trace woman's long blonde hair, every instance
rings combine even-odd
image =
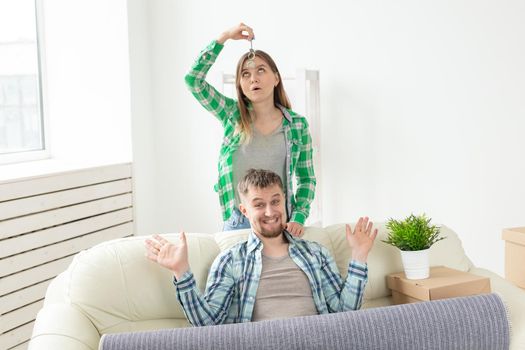
[[[240,82],[241,78],[241,71],[246,60],[250,52],[246,52],[240,59],[237,65],[235,82],[238,100],[238,106],[240,113],[240,120],[237,126],[236,132],[241,134],[241,142],[249,142],[252,134],[251,125],[252,120],[248,108],[250,101],[243,93]],[[274,89],[274,105],[280,105],[286,108],[291,108],[291,104],[286,93],[282,82],[283,80],[273,59],[265,52],[261,50],[255,50],[255,55],[264,60],[270,67],[270,68],[278,77],[279,82]]]

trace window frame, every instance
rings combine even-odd
[[[0,154],[0,165],[40,160],[51,158],[51,154],[49,138],[50,135],[49,110],[47,95],[47,84],[46,65],[44,25],[43,12],[44,14],[43,0],[34,0],[35,6],[36,38],[38,69],[38,84],[39,106],[39,112],[41,120],[42,149],[38,150],[22,151],[17,151],[12,153]]]

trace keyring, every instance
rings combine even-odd
[[[252,68],[256,66],[255,65],[254,59],[256,55],[254,50],[253,49],[253,40],[254,39],[250,40],[250,49],[247,58],[247,66],[248,68]]]

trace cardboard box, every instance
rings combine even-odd
[[[392,290],[393,302],[396,304],[400,304],[441,299],[487,293],[491,293],[490,282],[490,278],[478,276],[469,273],[441,266],[430,268],[430,274],[429,278],[420,280],[407,280],[404,272],[387,275],[387,286]]]
[[[525,288],[525,227],[518,227],[516,228],[510,228],[502,230],[502,237],[505,241],[505,275],[506,279],[512,282],[521,288]]]

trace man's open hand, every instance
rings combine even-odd
[[[179,236],[180,242],[176,244],[171,243],[165,239],[158,235],[154,235],[152,239],[146,239],[145,243],[146,251],[146,255],[148,259],[157,263],[173,272],[176,278],[180,279],[185,272],[189,270],[188,251],[185,233],[181,231],[180,238]]]
[[[372,230],[373,226],[373,222],[369,222],[369,217],[360,217],[353,230],[353,232],[349,224],[346,225],[346,237],[349,245],[352,250],[352,259],[362,263],[366,263],[368,254],[372,247],[378,231],[377,229]]]

